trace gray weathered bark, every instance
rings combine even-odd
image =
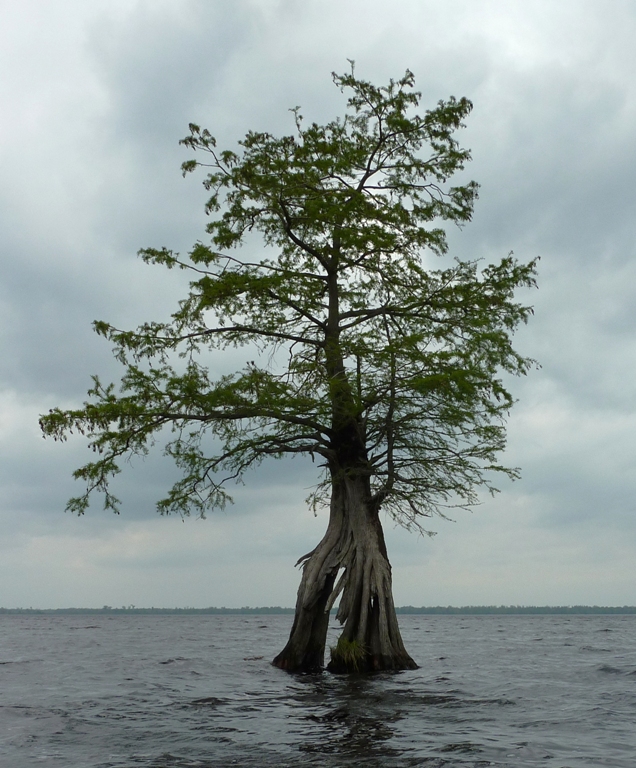
[[[303,573],[298,593],[295,617],[288,643],[272,664],[293,672],[312,672],[322,669],[330,609],[342,592],[337,618],[345,626],[327,669],[334,672],[364,672],[386,670],[414,669],[418,667],[405,650],[399,629],[392,594],[391,570],[378,513],[371,503],[367,479],[355,474],[351,476],[342,475],[333,486],[329,524],[324,537],[315,549],[298,562],[303,562]],[[342,571],[337,583],[338,571]]]

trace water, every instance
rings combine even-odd
[[[412,768],[471,767],[634,768],[636,753],[636,616],[402,616],[400,621],[407,649],[421,666],[420,670],[371,677],[291,676],[269,665],[286,640],[292,616],[4,615],[0,617],[0,765],[4,768],[43,766],[71,768],[205,768],[287,766]]]

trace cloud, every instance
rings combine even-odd
[[[62,0],[54,4],[13,0],[0,10],[0,65],[5,73],[0,91],[3,113],[12,117],[0,127],[0,235],[2,246],[0,293],[0,426],[3,602],[17,605],[122,604],[293,604],[298,577],[291,565],[321,537],[325,521],[304,510],[303,500],[314,471],[310,464],[265,464],[237,494],[236,506],[203,522],[158,519],[153,507],[173,474],[159,457],[136,463],[118,479],[125,510],[119,519],[96,509],[80,520],[61,513],[66,499],[77,491],[69,474],[89,457],[80,439],[61,446],[40,439],[36,416],[51,407],[81,404],[93,373],[117,382],[121,370],[89,324],[103,318],[123,328],[170,315],[185,290],[186,277],[142,264],[134,255],[139,247],[164,245],[182,252],[205,236],[204,193],[199,178],[182,179],[178,167],[189,154],[178,144],[191,120],[206,126],[230,149],[247,130],[292,131],[291,106],[300,105],[307,120],[327,121],[343,111],[344,98],[330,81],[331,70],[344,71],[352,57],[361,76],[379,83],[413,69],[426,106],[452,94],[471,97],[475,106],[461,139],[474,156],[464,175],[482,184],[474,222],[449,234],[452,256],[494,260],[513,250],[522,261],[540,254],[539,290],[519,297],[535,306],[535,317],[517,334],[518,349],[540,361],[542,368],[509,385],[519,401],[510,419],[508,463],[522,467],[524,478],[455,523],[432,522],[437,538],[421,540],[388,526],[398,603],[630,602],[634,587],[634,454],[636,237],[631,190],[636,169],[635,12],[630,3],[614,2],[611,12],[592,0],[503,4],[492,0],[399,0],[391,5],[370,0],[243,0],[231,3]],[[240,365],[240,351],[213,360],[219,371]]]

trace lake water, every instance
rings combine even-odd
[[[400,616],[406,648],[421,666],[419,670],[371,677],[291,676],[268,663],[285,643],[292,615],[119,615],[0,615],[0,765],[4,768],[47,766],[69,768],[204,768],[288,766],[413,768],[459,767],[632,768],[636,765],[636,616]],[[335,642],[335,621],[329,641]]]

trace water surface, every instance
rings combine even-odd
[[[270,661],[286,642],[292,619],[291,615],[4,615],[0,616],[0,766],[15,768],[39,765],[72,768],[197,768],[295,766],[383,768],[452,767],[635,768],[636,759],[636,616],[454,616],[402,615],[400,619],[405,645],[421,669],[369,677],[338,677],[327,674],[292,676],[271,666]],[[329,643],[335,643],[335,621]]]

